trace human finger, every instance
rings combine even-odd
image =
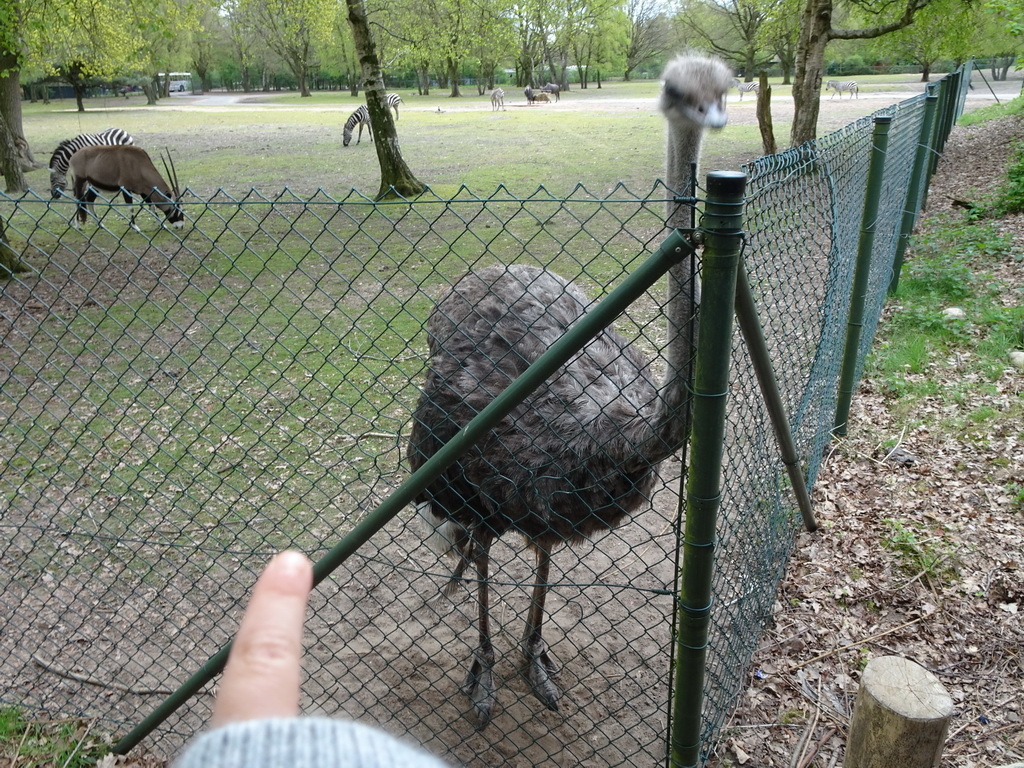
[[[238,721],[275,717],[290,717],[298,714],[303,628],[308,599],[312,584],[312,565],[302,553],[286,551],[275,556],[258,579],[230,652],[214,707],[212,723],[215,727]]]

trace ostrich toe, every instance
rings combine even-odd
[[[542,640],[537,643],[524,642],[523,650],[526,660],[524,671],[534,694],[546,707],[554,711],[559,711],[557,702],[561,695],[561,691],[552,679],[558,671],[558,665],[548,651]]]
[[[496,700],[496,696],[492,670],[493,662],[493,654],[489,655],[477,649],[474,653],[473,660],[461,689],[462,693],[470,699],[476,713],[478,730],[484,728],[491,720]]]

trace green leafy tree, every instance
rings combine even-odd
[[[929,82],[933,64],[940,59],[947,58],[961,61],[968,57],[977,26],[977,10],[958,0],[933,0],[930,5],[920,11],[912,24],[885,37],[884,44],[878,40],[872,48],[879,56],[894,55],[901,59],[911,61],[919,65],[922,71],[922,82]]]
[[[929,4],[930,0],[849,0],[843,5],[844,0],[806,0],[801,12],[793,88],[794,116],[791,128],[791,145],[795,146],[816,138],[822,80],[825,67],[825,51],[830,42],[837,40],[865,40],[874,39],[909,26],[918,12]],[[854,7],[873,21],[875,25],[858,28],[841,28],[833,25],[833,20]]]
[[[572,54],[579,76],[581,89],[587,89],[592,79],[596,81],[597,87],[601,87],[601,72],[622,71],[625,65],[625,51],[627,44],[627,32],[628,18],[615,4],[608,4],[606,12],[596,11],[572,41]]]
[[[309,80],[311,70],[319,66],[318,52],[331,36],[336,4],[327,0],[237,0],[240,18],[252,25],[252,31],[260,35],[267,45],[285,64],[294,77],[301,97],[310,97]]]

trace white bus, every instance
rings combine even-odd
[[[161,74],[161,79],[165,82],[169,83],[168,89],[170,93],[182,93],[191,92],[192,88],[191,83],[191,72],[171,72]]]

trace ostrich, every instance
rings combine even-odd
[[[686,395],[690,375],[695,305],[699,290],[692,259],[673,268],[669,276],[667,373],[660,387],[654,382],[648,358],[612,329],[606,329],[415,498],[416,509],[428,526],[427,544],[440,553],[458,557],[446,591],[452,592],[470,563],[478,573],[478,642],[462,690],[471,700],[480,729],[491,720],[496,701],[488,604],[489,547],[508,529],[523,535],[536,556],[536,575],[522,643],[526,676],[536,697],[553,711],[561,694],[553,679],[557,668],[541,634],[552,551],[615,526],[649,499],[659,463],[680,448],[689,434],[689,406]],[[589,300],[580,288],[549,271],[526,265],[496,266],[465,275],[436,305],[427,322],[430,362],[412,424],[408,457],[413,472],[420,467],[587,311]],[[667,121],[667,182],[674,190],[687,190],[693,163],[697,161],[704,130],[726,125],[725,99],[733,73],[717,59],[680,55],[666,66],[659,106]],[[670,204],[668,225],[689,226],[686,209]]]

